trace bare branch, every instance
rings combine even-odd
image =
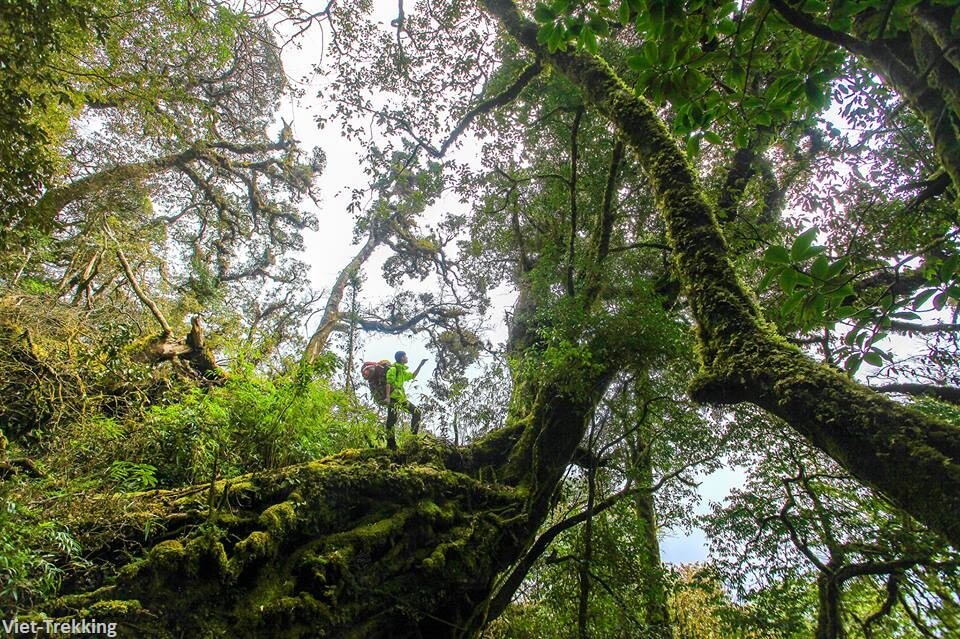
[[[118,258],[122,266],[127,279],[139,300],[149,309],[162,328],[163,337],[166,338],[172,334],[172,330],[166,319],[156,304],[142,289],[121,248],[117,245],[115,251]]]
[[[916,383],[891,383],[880,386],[873,387],[873,390],[886,393],[897,393],[915,396],[930,396],[949,403],[960,405],[960,388],[945,386],[939,386]]]

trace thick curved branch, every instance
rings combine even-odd
[[[141,181],[159,173],[196,160],[200,155],[194,147],[179,153],[171,154],[146,161],[115,166],[75,180],[65,185],[47,190],[34,207],[38,215],[38,221],[44,224],[52,224],[54,218],[66,206],[80,199],[113,185],[131,181]]]
[[[948,323],[921,324],[895,320],[890,323],[889,329],[893,331],[911,334],[918,334],[949,333],[960,332],[960,324]]]
[[[853,283],[853,288],[857,295],[863,296],[872,289],[883,287],[888,289],[884,292],[899,297],[911,294],[921,287],[927,286],[929,282],[921,269],[902,271],[898,269],[889,269],[885,268],[868,277]]]
[[[170,169],[181,169],[198,160],[205,160],[215,165],[230,166],[230,160],[224,156],[213,152],[209,149],[217,149],[231,152],[237,155],[248,155],[289,149],[293,141],[280,139],[278,142],[238,144],[227,141],[199,142],[182,151],[139,162],[124,164],[104,169],[96,173],[79,178],[67,184],[47,190],[34,207],[43,222],[51,223],[56,214],[68,205],[76,201],[113,185],[134,181],[142,181]]]
[[[861,55],[868,56],[872,53],[871,44],[844,32],[837,31],[825,25],[819,24],[809,15],[788,5],[784,0],[770,0],[771,6],[790,24],[802,31],[822,40],[842,47],[852,52]]]
[[[115,250],[117,257],[121,264],[126,277],[137,298],[147,307],[161,326],[163,337],[166,338],[172,334],[172,329],[157,305],[143,290],[130,265],[122,250],[117,246]]]

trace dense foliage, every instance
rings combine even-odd
[[[794,638],[950,636],[960,631],[960,355],[957,344],[960,291],[960,7],[940,0],[721,1],[697,0],[399,2],[388,25],[368,2],[331,3],[313,13],[286,1],[232,5],[174,0],[0,2],[0,478],[0,611],[29,618],[96,615],[117,620],[130,636],[388,636]],[[294,92],[281,62],[302,46],[324,77],[316,122],[359,144],[369,184],[353,188],[356,252],[322,296],[307,286],[303,236],[317,225],[316,177],[326,168],[322,149],[304,150],[277,105]],[[382,450],[381,416],[358,386],[359,334],[418,335],[435,356],[427,434],[403,437],[398,453]],[[659,540],[695,528],[708,535],[709,557],[696,565],[663,564]],[[723,500],[705,504],[702,485],[723,470],[739,479]],[[501,344],[495,339],[505,290],[514,302]],[[374,254],[384,255],[381,288],[364,268]]]

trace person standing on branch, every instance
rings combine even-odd
[[[387,444],[390,449],[396,449],[395,428],[399,410],[409,412],[411,416],[411,432],[417,434],[422,414],[418,407],[408,401],[404,389],[404,383],[415,378],[427,360],[426,358],[422,360],[416,369],[412,372],[407,368],[408,359],[405,351],[398,351],[395,355],[395,362],[387,371],[386,376],[387,384],[386,388],[388,408],[386,426]]]

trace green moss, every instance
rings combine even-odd
[[[186,550],[181,542],[177,540],[166,540],[155,545],[151,550],[148,556],[148,561],[154,566],[162,570],[173,572],[179,568],[184,564],[186,557]]]
[[[236,544],[234,548],[234,555],[231,559],[236,561],[244,565],[256,560],[273,557],[277,551],[277,543],[269,533],[261,531],[254,531],[245,538]]]
[[[419,515],[431,521],[443,523],[451,523],[454,518],[454,509],[451,507],[443,508],[433,501],[425,500],[418,504],[417,511]]]
[[[194,575],[203,573],[216,575],[221,577],[228,574],[228,558],[223,544],[211,535],[206,534],[189,541],[185,549],[188,563],[185,570],[190,574]]]
[[[296,527],[297,521],[297,514],[294,502],[289,501],[285,501],[265,509],[257,521],[270,532],[281,537],[287,534]]]
[[[143,611],[143,607],[140,601],[136,600],[108,600],[92,603],[87,610],[90,617],[105,619],[113,619],[137,614]]]
[[[461,560],[467,547],[467,543],[473,528],[459,528],[454,530],[453,533],[457,538],[453,541],[444,543],[438,545],[429,556],[422,561],[422,567],[430,572],[436,573],[440,572],[447,567],[448,560],[452,562],[455,556],[457,560]]]
[[[175,628],[182,636],[292,637],[315,636],[385,636],[396,628],[413,628],[420,610],[433,610],[455,582],[492,579],[490,572],[498,560],[498,542],[515,543],[516,532],[487,523],[479,514],[490,508],[512,514],[521,510],[522,492],[508,486],[488,484],[437,465],[396,464],[398,456],[352,453],[215,485],[226,505],[216,527],[204,525],[207,491],[173,491],[141,496],[164,504],[156,512],[169,515],[188,532],[157,544],[141,560],[123,568],[113,588],[72,601],[71,611],[82,610],[102,599],[119,619],[145,623],[144,627]],[[423,580],[427,573],[438,577],[429,583]]]

